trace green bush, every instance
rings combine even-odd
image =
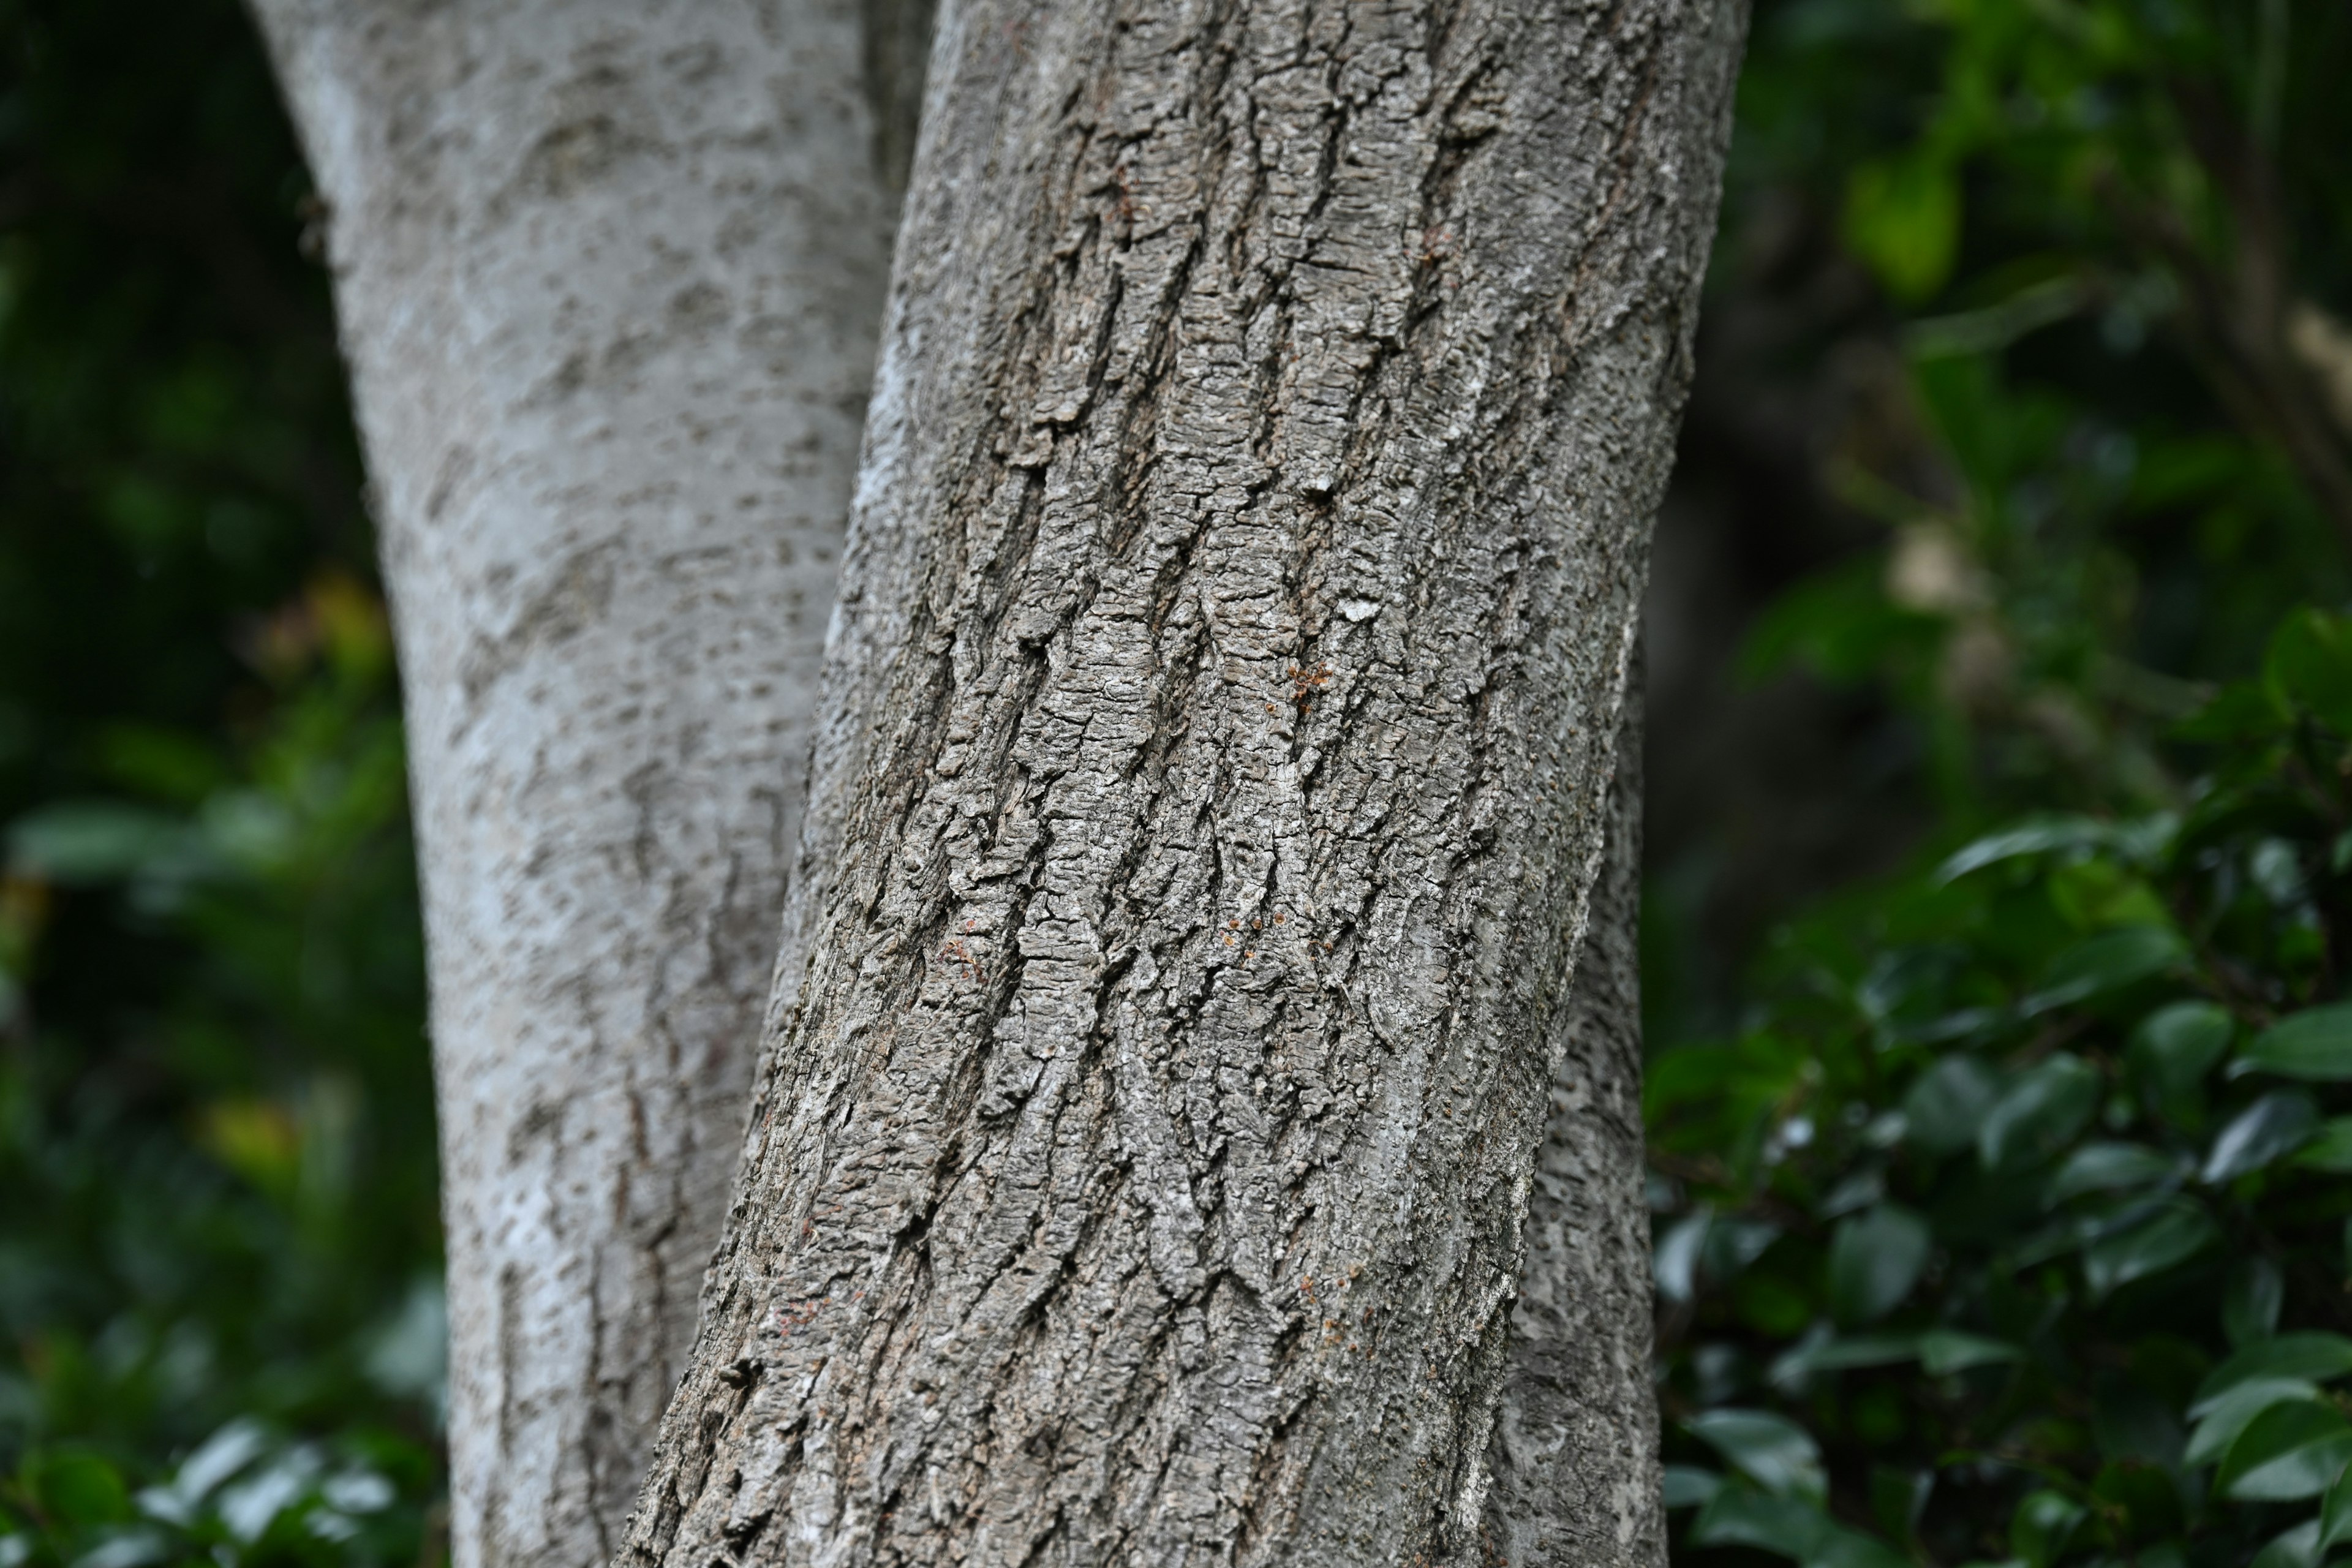
[[[154,1564],[208,1562],[228,1568],[264,1564],[406,1564],[417,1562],[431,1528],[416,1500],[434,1491],[436,1460],[412,1440],[380,1431],[352,1429],[325,1443],[291,1441],[252,1420],[241,1418],[217,1430],[153,1483],[133,1489],[113,1458],[100,1450],[71,1445],[46,1446],[26,1457],[0,1504],[0,1561],[15,1568],[147,1568]]]
[[[136,1017],[105,1074],[90,1072],[75,1024],[19,1014],[0,1068],[0,1322],[8,1352],[0,1361],[0,1568],[121,1568],[208,1556],[217,1563],[416,1561],[439,1486],[436,1430],[444,1355],[429,1121],[418,1010],[416,918],[386,637],[378,609],[354,584],[327,579],[282,618],[277,703],[257,732],[230,748],[156,729],[112,732],[114,793],[55,803],[18,817],[0,841],[16,920],[0,908],[0,975],[36,968],[43,906],[72,898],[100,904],[182,969],[161,1007]]]
[[[1826,1568],[1979,1562],[2312,1568],[2352,1536],[2352,620],[2306,606],[2344,603],[2347,489],[2352,352],[2329,346],[2352,274],[2346,70],[2352,12],[2287,1],[1966,0],[1899,7],[1815,2],[1759,8],[1734,165],[1727,268],[1771,211],[1811,211],[1874,281],[1874,304],[1836,324],[1847,352],[1875,343],[1885,397],[1820,441],[1822,489],[1868,527],[1864,542],[1780,599],[1748,641],[1752,678],[1794,668],[1873,690],[1916,746],[1934,824],[1906,868],[1841,890],[1783,922],[1747,970],[1726,1025],[1660,1009],[1648,1085],[1668,1496],[1680,1555],[1761,1552]]]
[[[2352,1532],[2352,1405],[2331,1386],[2352,1375],[2352,1003],[2338,1002],[2352,918],[2352,620],[2305,613],[2279,631],[2259,679],[2228,687],[2175,731],[2212,764],[2186,808],[2128,817],[2030,816],[1789,930],[1769,959],[1771,990],[1754,1022],[1730,1040],[1662,1054],[1647,1086],[1655,1167],[1664,1394],[1676,1437],[1668,1489],[1692,1545],[1748,1544],[1811,1563],[2013,1558],[2037,1568],[2087,1554],[2157,1562],[2312,1563]]]
[[[301,167],[249,22],[236,0],[0,0],[0,1566],[284,1559],[429,1562],[437,1551],[438,1234],[421,954],[395,687],[322,268],[304,255]]]

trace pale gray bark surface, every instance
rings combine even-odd
[[[667,1564],[1476,1563],[1532,1174],[1554,1064],[1578,1027],[1569,971],[1597,867],[1649,524],[1670,459],[1738,49],[1737,0],[1412,5],[1348,0],[971,0],[942,14],[827,672],[808,831],[739,1196],[624,1560]],[[1636,1216],[1582,1212],[1638,1192],[1638,1144],[1592,1149],[1593,1182],[1556,1181],[1557,1225],[1622,1232]],[[1654,1556],[1654,1502],[1637,1498],[1611,1520],[1558,1562]],[[1646,1364],[1594,1356],[1588,1407],[1646,1401]]]
[[[770,987],[816,683],[887,275],[891,199],[877,170],[891,153],[866,97],[902,66],[869,54],[856,0],[256,0],[331,216],[330,246],[402,654],[429,946],[452,1324],[450,1435],[456,1563],[585,1568],[608,1557],[692,1334],[697,1296],[740,1145],[756,1032]]]
[[[1518,1568],[1591,1563],[1664,1564],[1667,1549],[1660,1489],[1657,1411],[1652,1384],[1653,1293],[1641,1097],[1642,1055],[1639,940],[1642,855],[1643,705],[1638,670],[1629,691],[1609,795],[1605,857],[1591,899],[1528,1205],[1517,1297],[1512,1308],[1507,1376],[1489,1453],[1494,1485],[1486,1504],[1486,1561]]]

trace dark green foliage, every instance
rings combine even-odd
[[[17,1468],[0,1521],[15,1562],[76,1562],[83,1568],[130,1568],[173,1562],[407,1564],[417,1557],[422,1531],[414,1497],[428,1494],[435,1479],[431,1457],[410,1441],[382,1432],[351,1429],[327,1444],[290,1442],[249,1419],[223,1426],[153,1484],[131,1493],[115,1461],[98,1450],[72,1445],[47,1445],[29,1453]]]
[[[0,0],[0,1563],[121,1568],[169,1560],[417,1562],[437,1490],[438,1236],[420,952],[394,688],[322,271],[301,253],[305,181],[249,23],[233,0],[103,5]]]
[[[1668,1051],[1650,1086],[1654,1143],[1671,1186],[1659,1244],[1671,1414],[1729,1468],[1676,1477],[1694,1546],[1742,1542],[1801,1557],[1862,1549],[1833,1528],[1875,1529],[1888,1549],[1945,1560],[2138,1553],[2167,1541],[2201,1561],[2236,1561],[2305,1521],[2352,1454],[2352,1430],[2329,1386],[2352,1375],[2347,1221],[2352,1221],[2352,1010],[2335,1001],[2352,898],[2352,736],[2312,705],[2352,673],[2352,624],[2306,614],[2282,629],[2263,676],[2225,689],[2177,731],[2212,764],[2184,809],[2131,817],[2046,817],[1970,842],[1921,872],[1792,927],[1767,962],[1759,1024],[1728,1044]],[[1904,1500],[1896,1530],[1879,1507],[1890,1487]]]
[[[1877,691],[1893,722],[1915,734],[1935,826],[1903,870],[1852,887],[1780,923],[1746,973],[1734,1027],[1698,1034],[1655,1028],[1650,1087],[1663,1372],[1676,1552],[1697,1559],[1757,1550],[1811,1564],[2137,1563],[2311,1568],[2352,1530],[2352,623],[2340,615],[2352,526],[2352,336],[2336,340],[2352,274],[2352,11],[2284,0],[1956,0],[1907,7],[1814,1],[1759,8],[1717,288],[1765,289],[1748,269],[1769,219],[1814,227],[1872,276],[1877,305],[1787,352],[1877,355],[1879,405],[1822,434],[1822,490],[1866,525],[1856,546],[1773,605],[1748,639],[1750,678],[1792,666]]]

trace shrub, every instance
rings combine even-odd
[[[2087,1558],[2300,1568],[2352,1537],[2351,1338],[2352,1002],[2340,1001],[2352,923],[2352,620],[2306,611],[2279,629],[2259,678],[2227,687],[2173,732],[2210,763],[2183,808],[2129,816],[2023,816],[1910,875],[1853,895],[1783,933],[1753,1018],[1731,1037],[1663,1053],[1649,1079],[1664,1396],[1674,1435],[1668,1488],[1687,1546],[1748,1545],[1811,1564],[2010,1559],[2037,1568]]]

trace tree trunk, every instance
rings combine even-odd
[[[1488,1456],[1494,1484],[1486,1503],[1486,1562],[1530,1568],[1556,1564],[1664,1563],[1665,1545],[1651,1369],[1654,1303],[1641,1098],[1642,1044],[1639,954],[1643,705],[1639,670],[1630,684],[1609,795],[1605,857],[1592,889],[1528,1209],[1522,1262],[1509,1330],[1508,1365]]]
[[[697,1291],[733,1173],[799,811],[810,719],[879,319],[894,199],[877,166],[908,141],[866,100],[912,97],[894,79],[920,5],[869,37],[854,0],[256,0],[321,189],[404,672],[429,946],[448,1246],[455,1561],[581,1568],[607,1560],[692,1334]]]
[[[1549,1081],[1580,1028],[1569,975],[1597,868],[1650,519],[1666,475],[1718,177],[1740,16],[1736,0],[1492,1],[1446,12],[1368,0],[967,0],[942,17],[832,643],[800,880],[738,1198],[625,1557],[680,1564],[1480,1562],[1496,1410],[1513,1369],[1512,1308]],[[1620,1040],[1580,1062],[1606,1133],[1549,1175],[1537,1224],[1593,1250],[1555,1275],[1614,1347],[1573,1358],[1590,1422],[1521,1408],[1517,1429],[1565,1431],[1556,1459],[1610,1510],[1522,1559],[1640,1561],[1658,1547],[1637,1289],[1639,1163]]]

